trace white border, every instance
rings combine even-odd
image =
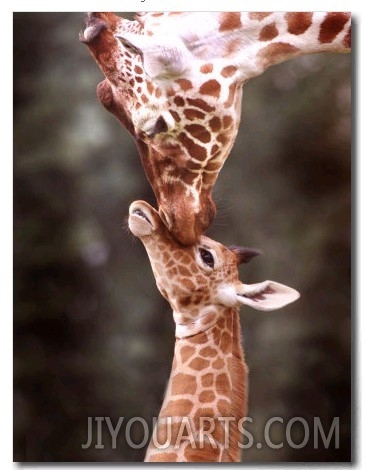
[[[179,0],[130,0],[126,2],[116,1],[108,1],[104,2],[96,1],[88,1],[66,2],[60,3],[56,2],[40,1],[30,2],[27,0],[19,0],[12,3],[11,8],[14,11],[30,11],[34,12],[41,11],[68,11],[72,12],[89,11],[179,11],[282,11],[350,11],[355,12],[358,8],[360,2],[351,1],[345,2],[342,0],[308,0],[303,4],[292,2],[286,0],[278,1],[263,0],[259,1],[247,0],[240,1],[234,0],[200,0],[196,1],[188,0],[183,1]]]
[[[357,162],[354,166],[353,185],[356,181],[357,194],[354,194],[357,212],[353,221],[357,231],[354,235],[357,245],[354,249],[354,255],[357,271],[354,275],[354,314],[356,318],[353,323],[357,330],[352,333],[357,344],[353,354],[357,368],[353,370],[356,404],[353,412],[356,416],[353,437],[356,446],[355,450],[356,466],[361,466],[364,462],[362,449],[364,432],[364,423],[362,405],[363,378],[365,374],[363,367],[363,348],[361,344],[365,336],[363,316],[365,312],[362,296],[362,268],[364,264],[364,250],[360,247],[363,240],[363,223],[362,204],[364,200],[364,167],[362,151],[362,129],[361,115],[363,110],[362,81],[362,63],[360,51],[365,43],[363,28],[363,11],[359,7],[362,2],[330,0],[310,1],[300,4],[287,0],[278,2],[270,1],[252,1],[210,0],[206,1],[154,0],[119,2],[62,2],[63,3],[41,1],[31,2],[22,0],[13,3],[2,10],[2,23],[0,31],[1,36],[3,69],[2,80],[2,123],[0,187],[1,226],[0,233],[1,264],[0,291],[2,327],[0,329],[1,352],[0,356],[1,386],[0,414],[1,420],[0,459],[1,469],[18,468],[23,466],[12,462],[13,444],[12,371],[13,343],[12,313],[13,307],[12,256],[13,247],[12,242],[12,177],[12,134],[13,130],[12,121],[12,43],[12,12],[29,11],[128,11],[201,10],[232,11],[236,10],[269,11],[275,10],[296,11],[300,9],[307,11],[352,11],[356,32],[355,36],[358,46],[353,53],[356,90],[356,97],[355,111],[356,125],[353,159]],[[57,468],[78,468],[73,464],[62,465],[58,464]],[[82,468],[95,469],[95,464],[83,464]],[[52,464],[48,465],[42,464],[41,469],[52,468]],[[38,465],[27,464],[26,468],[34,468]],[[97,468],[108,466],[101,464]],[[290,468],[302,468],[298,465]]]
[[[12,14],[4,11],[3,24],[1,31],[1,42],[3,46],[3,55],[2,60],[3,64],[2,89],[2,113],[3,119],[1,144],[0,197],[0,205],[1,209],[0,216],[1,225],[0,232],[0,257],[1,263],[0,288],[1,314],[0,343],[1,347],[0,360],[1,386],[0,413],[2,424],[2,429],[0,441],[0,467],[6,469],[11,467],[13,448],[13,417],[12,413],[13,385],[12,381],[13,375],[12,365],[13,351],[13,327],[12,322],[13,300],[13,272],[12,268],[13,254],[13,227],[12,184],[13,178],[12,155],[12,127],[13,116],[12,107],[13,103],[12,98],[13,83],[12,76]]]

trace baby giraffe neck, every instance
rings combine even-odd
[[[200,333],[187,337],[176,339],[172,369],[164,401],[147,452],[145,461],[154,462],[168,461],[173,462],[195,461],[210,462],[226,462],[239,461],[239,421],[246,416],[246,390],[247,370],[242,349],[238,310],[227,308],[217,323]]]

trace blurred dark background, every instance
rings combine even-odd
[[[125,441],[122,427],[114,450],[105,427],[103,434],[104,449],[80,447],[86,443],[88,417],[110,417],[114,426],[120,418],[143,417],[151,427],[152,417],[158,415],[170,370],[174,341],[174,325],[170,308],[157,291],[146,254],[140,242],[128,233],[125,220],[130,202],[139,198],[156,204],[144,174],[134,142],[120,124],[98,104],[94,89],[103,76],[85,46],[78,42],[78,33],[83,27],[83,13],[15,13],[14,18],[14,461],[143,461],[145,449],[133,449]],[[241,312],[245,348],[250,371],[249,431],[262,443],[265,424],[270,417],[281,417],[284,422],[272,425],[269,436],[275,444],[284,442],[282,449],[254,446],[243,453],[244,462],[304,461],[350,461],[351,455],[351,55],[323,54],[308,56],[278,65],[244,86],[242,125],[235,146],[221,173],[215,192],[219,213],[209,235],[226,244],[239,244],[261,248],[266,254],[242,269],[241,276],[247,283],[270,279],[288,284],[301,292],[301,300],[282,310],[268,315],[246,308]],[[307,445],[295,450],[285,443],[285,425],[294,417],[305,418],[311,431]],[[334,418],[339,417],[339,449],[335,448],[334,434],[327,449],[321,440],[315,449],[313,419],[318,416],[327,436]],[[304,437],[302,424],[298,421],[291,430],[292,441],[300,444]],[[141,425],[132,427],[135,444],[142,440]]]

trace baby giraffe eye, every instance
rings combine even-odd
[[[207,266],[213,269],[214,267],[214,258],[211,252],[203,248],[199,248],[199,252],[202,260]]]

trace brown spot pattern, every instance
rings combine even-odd
[[[220,84],[217,80],[213,79],[202,84],[199,90],[201,94],[207,95],[215,97],[219,97],[221,89],[221,85]]]
[[[217,136],[217,141],[221,143],[222,145],[226,145],[228,141],[228,138],[226,134],[222,133]]]
[[[201,321],[202,325],[206,325],[212,322],[216,316],[215,312],[208,314],[203,317]],[[205,352],[203,355],[203,351],[204,351],[208,348],[204,348],[201,352],[202,357],[203,356],[207,355]],[[215,351],[213,356],[216,354]]]
[[[204,375],[201,378],[202,385],[205,387],[211,387],[213,384],[214,376],[212,373],[208,373]]]
[[[186,163],[186,168],[191,171],[200,170],[201,168],[201,163],[198,163],[191,160],[188,160]],[[194,298],[194,302],[195,304],[200,303],[200,300],[198,298],[198,303],[196,298],[195,300]],[[195,176],[196,178],[196,173]]]
[[[183,346],[180,351],[181,357],[181,359],[183,363],[190,359],[195,352],[195,347],[187,346]]]
[[[235,39],[237,38],[234,38],[226,45],[225,52],[226,55],[229,56],[239,51],[241,47],[241,46],[240,42]]]
[[[212,366],[213,368],[218,370],[223,368],[224,366],[224,360],[223,360],[220,358],[216,359],[212,364]]]
[[[227,12],[222,14],[220,17],[220,22],[219,31],[221,32],[233,30],[242,27],[241,18],[241,16],[239,12]]]
[[[212,168],[214,164],[214,169],[217,169],[221,167],[221,162],[209,162],[207,166],[206,167],[207,171],[208,169],[209,171],[212,164]],[[214,144],[211,150],[211,155],[214,156],[219,149],[219,146],[216,144]],[[218,166],[215,166],[216,165]]]
[[[192,401],[187,399],[181,399],[173,400],[173,399],[168,402],[167,406],[163,410],[163,416],[168,417],[182,416],[186,416],[190,414],[194,406]]]
[[[189,279],[186,279],[186,278],[181,281],[181,285],[187,289],[187,290],[192,291],[193,291],[195,286],[193,282]]]
[[[203,143],[207,143],[210,142],[211,138],[211,134],[208,132],[204,126],[197,124],[192,124],[190,125],[186,125],[185,128],[187,131],[197,139]]]
[[[231,340],[231,336],[229,333],[225,332],[223,332],[221,338],[221,350],[225,353],[229,352],[231,345],[232,341]]]
[[[202,417],[206,418],[209,417],[214,417],[215,413],[213,409],[209,407],[200,407],[193,417],[196,427],[200,426],[199,425],[199,420]]]
[[[216,391],[220,394],[228,394],[230,390],[230,384],[228,375],[226,373],[222,373],[222,374],[217,375],[215,382],[215,387]]]
[[[137,65],[135,65],[134,70],[134,72],[138,74],[142,74],[143,73],[143,69]]]
[[[210,347],[210,346],[206,346],[208,347],[204,347],[200,352],[200,355],[204,357],[215,357],[217,354],[216,350]]]
[[[209,365],[209,361],[206,360],[201,358],[195,358],[189,363],[189,367],[195,370],[199,371],[204,369],[208,367]]]
[[[209,120],[209,125],[212,131],[215,132],[219,131],[221,128],[221,122],[219,118],[220,117],[214,116],[213,118]]]
[[[192,375],[180,373],[175,375],[172,379],[171,386],[171,392],[173,395],[184,394],[195,394],[197,387],[196,377]]]
[[[236,83],[232,83],[229,87],[229,94],[227,99],[224,105],[226,108],[231,107],[234,101],[235,94],[236,90]]]
[[[178,434],[181,424],[181,419],[177,422],[171,423],[172,420],[164,419],[159,418],[156,431],[155,430],[154,440],[157,446],[162,445],[170,441],[173,446],[176,442],[176,438]]]
[[[223,416],[228,416],[228,415],[230,408],[230,403],[226,400],[220,399],[217,404],[217,406],[219,413]]]
[[[209,63],[205,64],[203,64],[200,68],[201,73],[205,74],[210,73],[213,71],[213,64]]]
[[[322,43],[330,43],[337,37],[338,33],[342,31],[344,26],[347,22],[349,18],[347,13],[340,13],[332,12],[327,14],[320,28],[319,37],[319,41]]]
[[[210,172],[214,171],[218,171],[221,168],[222,164],[221,162],[217,161],[211,161],[205,166],[205,170]],[[214,146],[212,149],[212,155],[214,152]]]
[[[198,98],[197,99],[187,98],[187,101],[190,106],[193,106],[203,110],[204,111],[210,113],[208,112],[213,112],[215,111],[215,107],[211,106],[202,99]]]
[[[233,66],[227,66],[223,68],[221,72],[221,75],[226,78],[231,77],[237,71],[237,67]]]
[[[181,265],[179,266],[178,267],[178,271],[179,275],[184,276],[190,276],[191,274],[190,272],[185,266]]]
[[[271,12],[250,12],[249,15],[249,19],[254,20],[262,21],[264,19],[268,16],[271,15]]]
[[[270,24],[265,26],[264,26],[260,32],[259,40],[262,41],[268,41],[273,39],[278,35],[278,31],[276,27],[276,25],[274,22]]]
[[[184,110],[184,115],[188,121],[189,120],[192,121],[196,119],[203,119],[205,116],[205,114],[201,111],[195,109],[189,108]]]
[[[196,295],[194,298],[193,303],[196,305],[200,304],[203,298],[203,296],[201,295]],[[196,273],[195,274],[198,272],[197,268],[194,267],[194,270],[192,270]]]
[[[231,116],[227,115],[226,114],[223,118],[223,127],[226,129],[230,127],[233,121],[233,118]]]
[[[175,83],[177,83],[183,91],[186,91],[192,88],[193,88],[192,82],[189,80],[185,79],[181,78],[183,79],[179,79],[175,80]]]
[[[261,59],[262,63],[264,67],[271,65],[271,64],[280,62],[282,60],[286,59],[288,55],[292,54],[293,55],[300,50],[291,44],[280,42],[275,42],[277,43],[270,44],[260,50],[257,55],[259,59]]]
[[[179,305],[185,307],[191,303],[191,296],[187,296],[182,298],[181,298],[179,302]]]
[[[176,261],[180,261],[183,257],[184,255],[183,251],[179,250],[178,250],[174,252],[174,258]],[[163,248],[163,246],[161,246],[161,251]]]
[[[183,107],[185,104],[185,100],[179,95],[174,98],[174,104],[179,107]]]
[[[176,122],[180,122],[181,120],[181,118],[179,114],[175,111],[170,110],[170,114],[171,114],[175,121]]]
[[[212,186],[216,180],[217,176],[216,174],[203,173],[203,179],[202,177],[203,185],[206,186]]]
[[[295,35],[299,35],[304,33],[312,24],[313,13],[307,12],[297,12],[293,13],[288,11],[285,16],[285,20],[287,21],[288,27],[288,32]]]
[[[351,27],[350,27],[343,41],[344,46],[347,48],[351,48]]]
[[[189,338],[189,342],[193,344],[202,344],[207,342],[208,341],[208,337],[206,333],[204,332],[203,332]]]
[[[147,82],[147,90],[151,96],[152,92],[153,94],[154,88],[154,87],[151,82]]]
[[[199,394],[199,401],[202,403],[209,403],[215,400],[215,394],[212,392],[214,391],[207,390],[209,391],[204,391]]]
[[[184,147],[188,150],[189,154],[191,157],[201,161],[206,159],[207,155],[206,149],[203,147],[197,144],[184,133],[179,133],[178,138]],[[190,280],[190,283],[193,287],[193,284]]]
[[[183,252],[182,261],[183,264],[187,265],[191,262],[191,258],[187,253]]]

